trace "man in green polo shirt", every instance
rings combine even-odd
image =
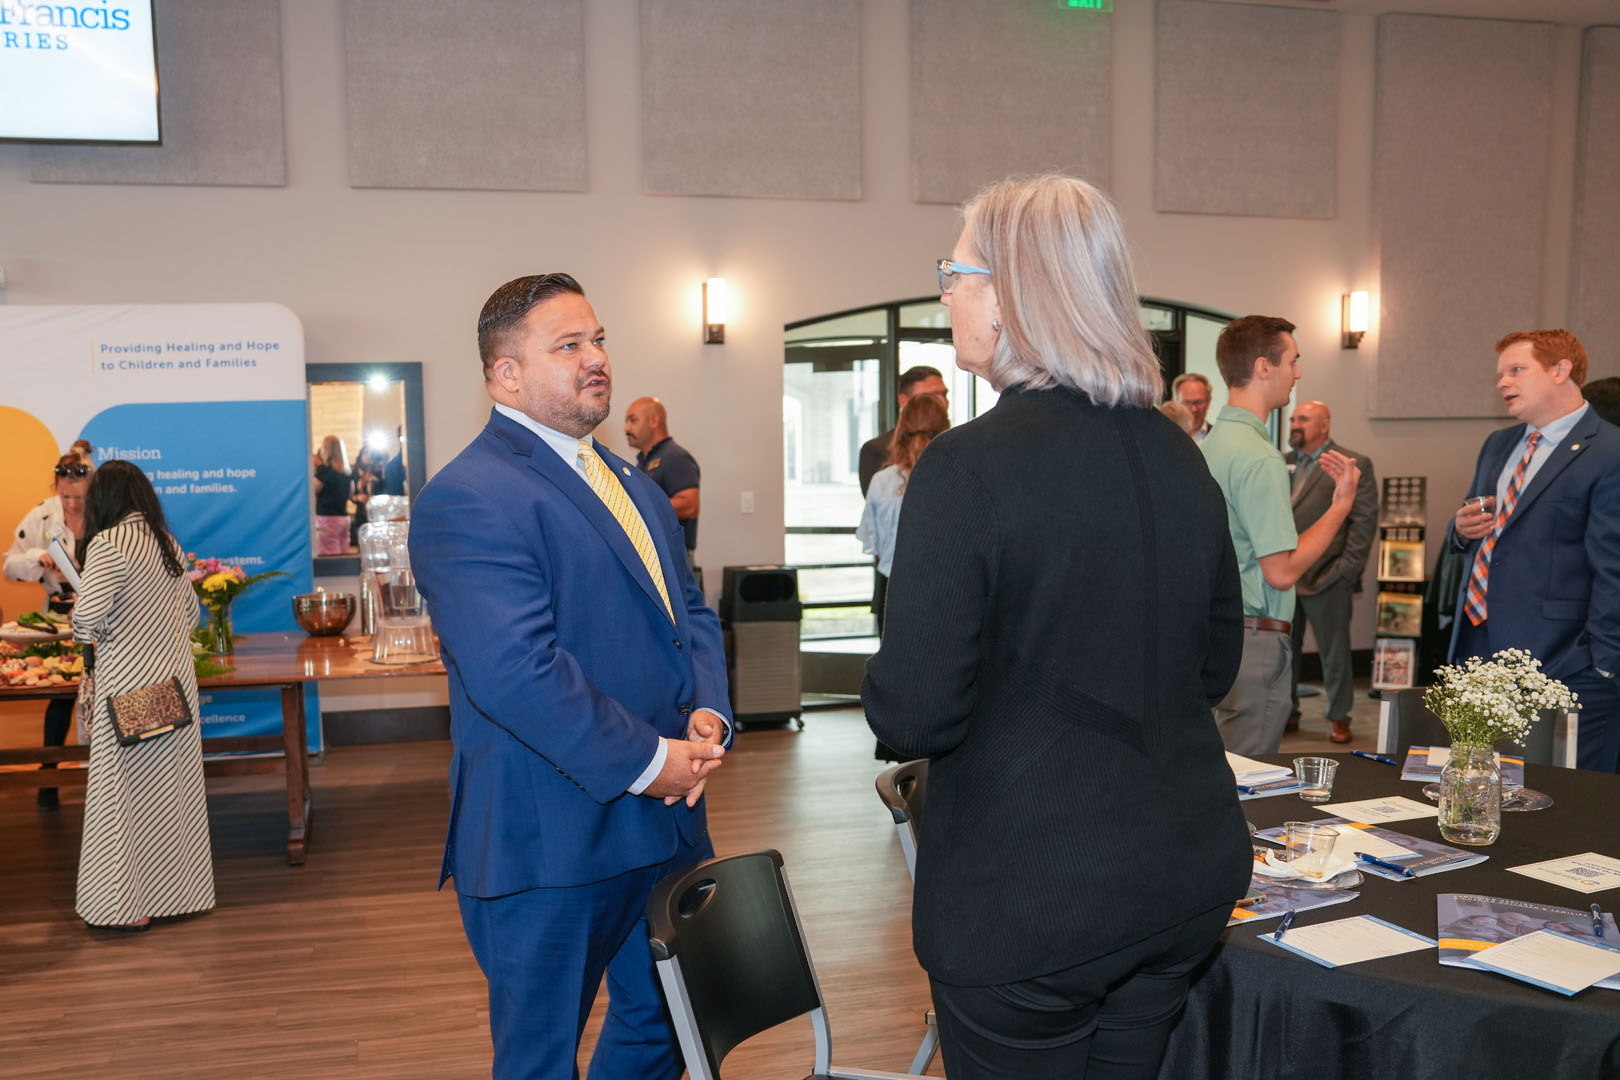
[[[1291,705],[1291,624],[1295,608],[1294,583],[1322,556],[1353,506],[1360,472],[1354,461],[1334,451],[1323,452],[1317,466],[1335,481],[1330,508],[1302,534],[1296,532],[1292,515],[1289,478],[1281,453],[1266,432],[1265,417],[1288,403],[1300,372],[1293,323],[1273,316],[1246,316],[1226,325],[1217,343],[1217,364],[1228,389],[1228,401],[1200,446],[1212,475],[1223,491],[1241,582],[1244,616],[1244,648],[1238,677],[1225,699],[1215,709],[1215,719],[1227,750],[1243,754],[1277,753]]]

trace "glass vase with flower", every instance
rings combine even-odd
[[[217,662],[234,654],[234,636],[231,615],[231,606],[235,599],[255,584],[273,578],[290,576],[280,571],[268,571],[249,576],[240,565],[225,563],[216,558],[199,559],[194,553],[187,553],[187,575],[203,608],[204,620],[197,636]]]
[[[1578,709],[1578,698],[1564,684],[1543,674],[1540,662],[1524,650],[1510,649],[1497,652],[1489,661],[1475,656],[1462,664],[1437,668],[1434,683],[1424,692],[1424,704],[1442,721],[1452,739],[1450,759],[1442,770],[1439,787],[1439,829],[1446,841],[1478,847],[1496,842],[1501,830],[1502,785],[1499,759],[1493,744],[1505,738],[1520,744],[1543,711]]]

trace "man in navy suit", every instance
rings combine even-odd
[[[1579,340],[1563,329],[1511,333],[1498,343],[1497,387],[1518,425],[1491,434],[1483,445],[1467,499],[1455,517],[1449,541],[1469,554],[1469,570],[1461,588],[1450,654],[1453,661],[1515,647],[1531,652],[1549,676],[1559,679],[1579,696],[1578,766],[1585,769],[1620,772],[1620,686],[1614,676],[1620,669],[1620,429],[1601,419],[1582,398],[1588,358]]]
[[[644,908],[659,878],[711,855],[701,794],[731,735],[721,631],[685,564],[683,532],[667,498],[647,477],[590,439],[610,411],[611,371],[601,326],[577,281],[563,273],[514,279],[492,294],[479,317],[479,347],[493,412],[480,435],[427,484],[413,506],[410,559],[440,640],[449,677],[453,744],[450,820],[440,883],[453,876],[466,936],[488,982],[496,1078],[573,1078],[580,1035],[605,972],[611,1001],[588,1073],[593,1080],[676,1079],[682,1068],[647,946]]]

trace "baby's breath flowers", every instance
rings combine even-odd
[[[1522,649],[1509,649],[1496,652],[1490,661],[1473,656],[1463,664],[1437,668],[1434,684],[1425,691],[1424,704],[1443,721],[1455,745],[1484,746],[1506,737],[1522,745],[1531,726],[1543,710],[1567,711],[1578,707],[1578,697],[1562,683],[1541,673],[1541,662]]]

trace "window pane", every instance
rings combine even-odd
[[[1139,317],[1142,328],[1149,331],[1173,331],[1175,327],[1175,319],[1173,310],[1161,307],[1146,305],[1141,305],[1139,309]]]
[[[949,331],[949,310],[944,304],[937,301],[927,301],[915,304],[901,305],[899,309],[899,321],[902,328],[913,329],[936,329]]]

